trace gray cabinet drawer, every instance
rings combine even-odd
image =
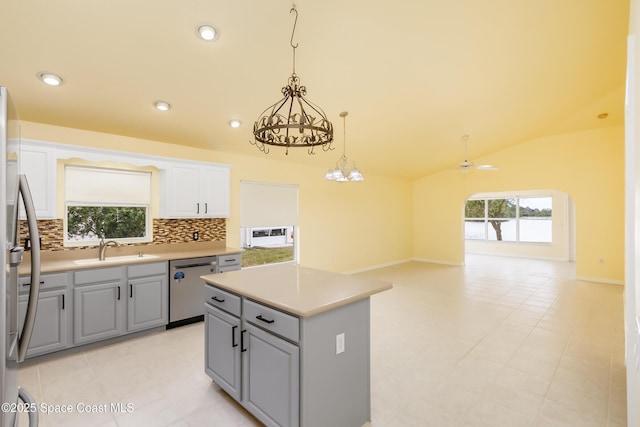
[[[232,265],[220,266],[218,268],[218,273],[224,273],[230,271],[240,270],[241,268],[242,267],[238,264],[234,264],[236,265]]]
[[[66,287],[68,283],[68,279],[69,277],[67,273],[52,273],[50,274],[41,274],[40,279],[40,290],[43,290],[55,288]],[[19,292],[21,293],[29,291],[31,282],[31,276],[21,276],[19,279]]]
[[[241,308],[241,298],[238,296],[224,290],[209,285],[205,285],[205,302],[211,305],[219,308],[240,318]]]
[[[279,335],[294,342],[299,342],[299,319],[296,317],[272,308],[250,300],[244,299],[242,309],[244,319],[264,329]]]
[[[240,266],[241,262],[241,254],[236,254],[218,255],[218,264],[219,268],[220,268],[231,265],[235,265]]]
[[[167,262],[155,262],[157,263],[136,264],[127,266],[127,277],[130,278],[143,277],[148,276],[163,275],[167,273]]]
[[[74,271],[74,285],[80,285],[94,283],[101,283],[113,281],[119,281],[124,279],[124,267],[112,267],[108,268],[103,268]]]

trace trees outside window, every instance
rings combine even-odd
[[[128,169],[107,168],[68,164],[65,167],[64,190],[65,206],[64,231],[65,235],[64,244],[70,246],[98,245],[100,239],[112,239],[122,243],[139,243],[152,241],[153,235],[150,209],[151,203],[151,171]]]
[[[147,209],[143,207],[85,206],[68,206],[67,211],[67,241],[80,241],[102,239],[142,238],[146,236],[146,223]]]

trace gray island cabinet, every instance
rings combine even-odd
[[[365,279],[287,264],[261,267],[202,277],[205,282],[205,372],[224,390],[263,423],[269,426],[313,426],[359,427],[370,420],[370,295],[392,288],[391,282]]]

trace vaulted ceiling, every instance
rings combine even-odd
[[[412,179],[454,166],[463,159],[462,135],[469,134],[469,155],[471,159],[536,137],[623,124],[626,47],[629,13],[629,0],[410,0],[405,2],[374,0],[301,0],[295,3],[299,14],[294,38],[296,49],[296,72],[307,89],[307,97],[325,111],[335,127],[335,150],[309,156],[305,150],[291,150],[288,156],[276,147],[266,155],[250,144],[254,122],[264,109],[278,100],[292,70],[291,38],[295,15],[290,13],[292,3],[281,0],[137,0],[83,1],[69,0],[0,0],[0,84],[9,87],[22,120],[130,136],[208,149],[307,163],[329,168],[340,157],[344,141],[341,111],[347,111],[347,153],[364,173]],[[195,36],[197,25],[209,22],[220,30],[219,40],[207,43]],[[37,79],[38,73],[47,71],[63,76],[64,84],[50,88]],[[156,111],[151,103],[161,98],[173,106],[168,112]],[[243,123],[234,130],[229,125],[231,118]]]

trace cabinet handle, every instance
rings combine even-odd
[[[65,295],[63,294],[61,295],[62,299],[62,307],[61,307],[63,311],[65,308]]]
[[[42,280],[38,282],[41,284],[39,285],[43,285],[46,283],[44,282],[46,281]],[[24,287],[29,286],[31,286],[31,283],[27,283],[23,284]]]
[[[130,289],[130,298],[134,297],[133,296],[133,289],[132,284],[129,285]]]
[[[216,296],[212,297],[213,300],[217,302],[221,302],[219,303],[225,302],[225,299],[220,299]]]
[[[261,315],[257,315],[256,318],[257,319],[266,323],[270,324],[274,323],[274,320],[270,320],[265,318]]]
[[[246,332],[246,330],[242,330],[241,333],[241,345],[240,343],[241,348],[241,352],[246,352],[247,350],[248,349],[244,348],[244,335]]]
[[[208,203],[205,202],[205,212],[203,213],[207,214],[208,212]]]
[[[121,290],[119,285],[117,288],[117,300],[120,300],[121,298]]]
[[[232,347],[236,347],[239,345],[236,343],[235,336],[235,330],[236,330],[238,326],[237,325],[232,327]]]
[[[197,214],[201,213],[200,212],[200,203],[196,203],[197,205]]]

